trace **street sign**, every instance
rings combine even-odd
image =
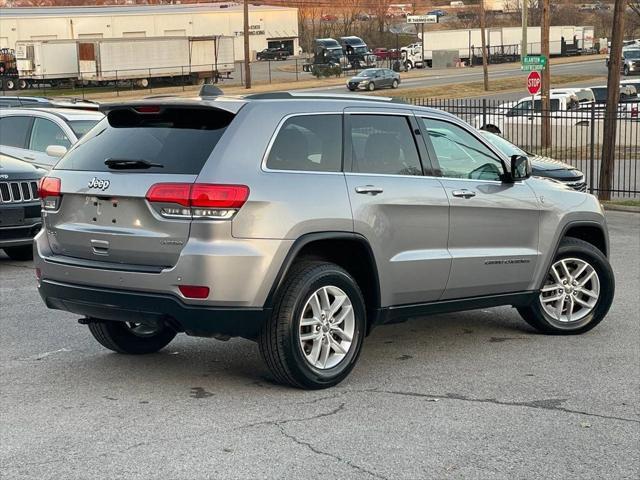
[[[537,71],[533,71],[528,74],[527,80],[527,87],[529,94],[534,95],[538,94],[541,90],[542,82],[541,75]]]
[[[414,24],[433,24],[438,23],[438,15],[407,15],[406,19],[407,23]]]
[[[547,57],[540,55],[528,55],[523,58],[521,68],[524,71],[540,71],[545,69],[547,64]]]

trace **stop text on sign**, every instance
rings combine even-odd
[[[528,91],[531,95],[535,95],[539,93],[542,84],[542,80],[540,75],[537,71],[533,71],[528,74],[527,80],[527,87]]]

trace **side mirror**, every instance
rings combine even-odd
[[[510,180],[513,181],[523,180],[528,178],[531,176],[532,170],[531,164],[529,159],[527,156],[519,155],[514,155],[511,157],[510,174]]]
[[[66,154],[67,150],[68,149],[64,146],[60,145],[51,145],[47,146],[45,151],[47,155],[51,156],[52,157],[60,158],[64,156]]]

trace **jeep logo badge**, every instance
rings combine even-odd
[[[104,180],[96,178],[98,177],[93,177],[89,182],[87,187],[93,189],[91,188],[99,189],[103,191],[107,189],[110,185],[110,181],[108,180]]]

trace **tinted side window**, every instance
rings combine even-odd
[[[9,116],[0,118],[0,145],[22,148],[26,148],[28,131],[31,124],[31,117],[21,116]]]
[[[410,175],[422,175],[422,168],[408,117],[389,115],[350,115],[352,158],[353,163],[352,168],[353,172],[365,173]]]
[[[71,143],[60,127],[50,120],[42,118],[36,118],[35,117],[30,140],[29,149],[34,151],[45,152],[47,147],[51,145],[59,145],[67,148],[71,147]]]
[[[463,128],[447,122],[425,118],[421,119],[424,124],[434,149],[442,177],[488,180],[500,180],[503,172],[502,162],[483,144]]]
[[[342,116],[337,114],[328,114],[326,115],[309,115],[292,117],[286,120],[279,131],[270,151],[266,165],[269,169],[282,170],[340,172],[342,163]]]

